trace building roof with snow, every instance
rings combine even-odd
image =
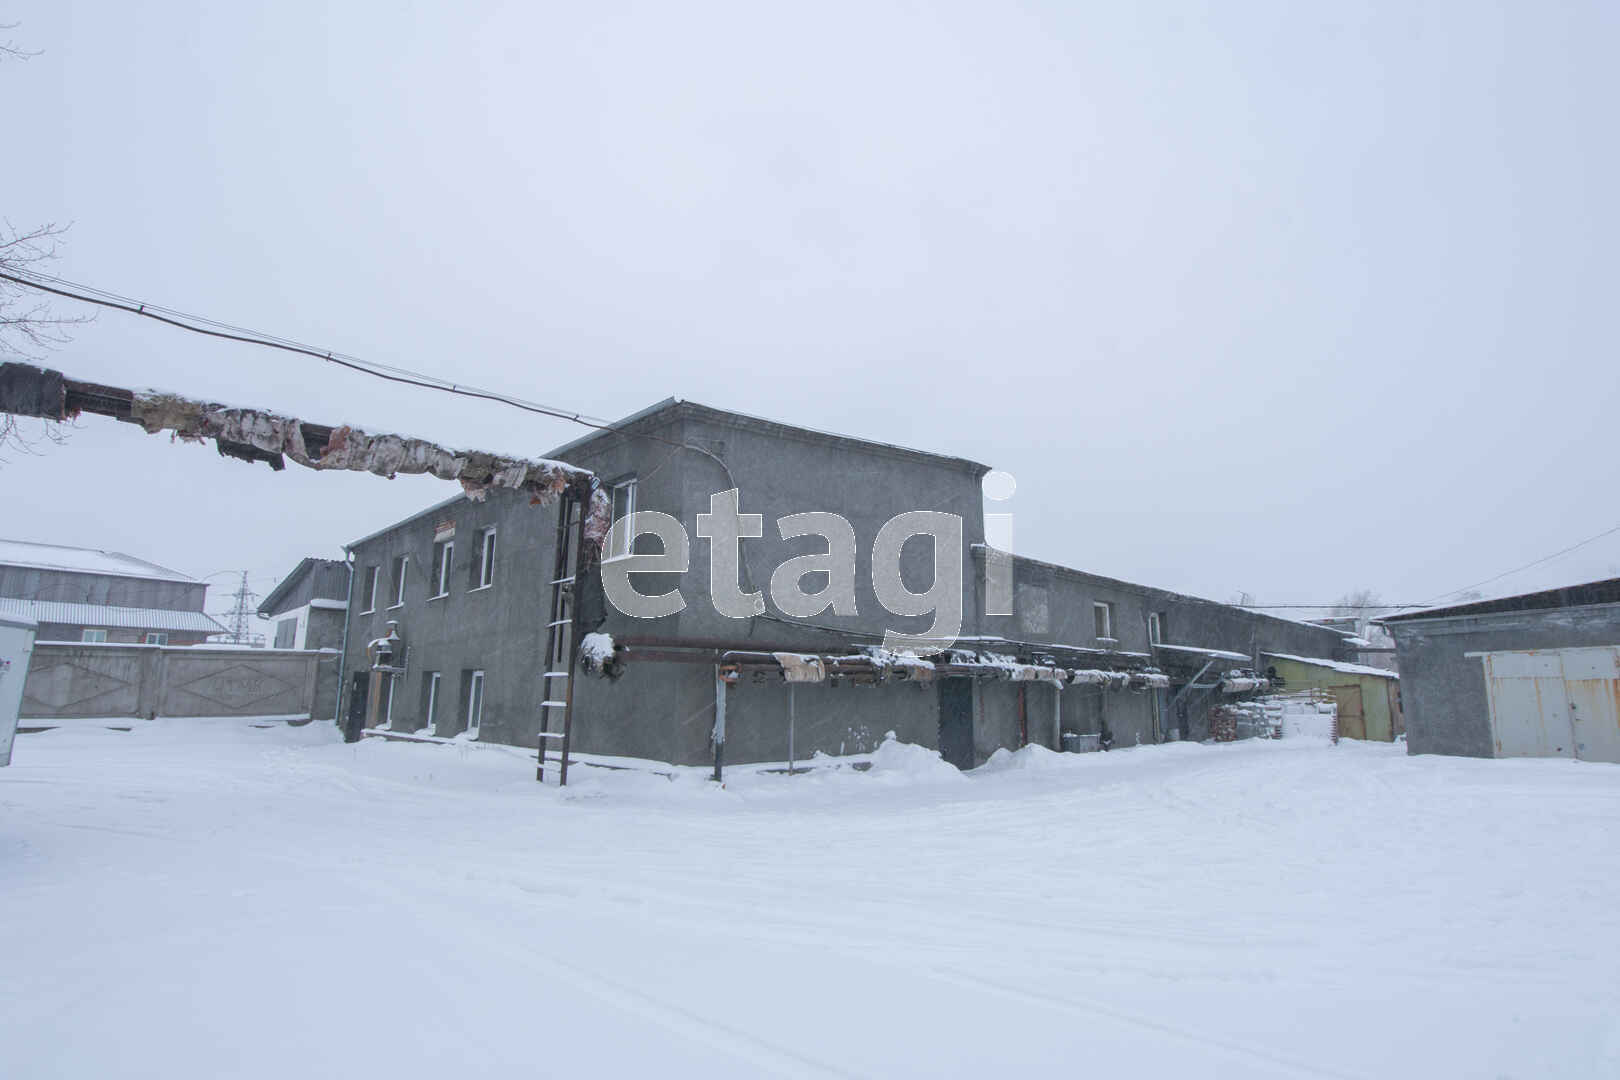
[[[81,626],[211,634],[226,633],[226,628],[202,611],[125,607],[70,602],[0,598],[0,613],[32,620],[40,625]]]
[[[1392,679],[1400,678],[1396,672],[1380,668],[1326,658],[1310,657],[1271,652],[1261,652],[1266,657],[1316,666],[1347,674],[1364,675]]]
[[[1428,619],[1554,609],[1620,603],[1620,577],[1601,580],[1530,593],[1445,607],[1425,609],[1379,618],[1377,622],[1403,624]]]
[[[194,583],[198,580],[185,574],[121,552],[12,540],[0,539],[0,565],[28,568],[186,583]]]

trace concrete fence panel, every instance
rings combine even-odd
[[[24,687],[21,716],[31,719],[121,716],[235,716],[312,715],[320,677],[332,678],[333,655],[309,651],[57,643],[36,644]]]

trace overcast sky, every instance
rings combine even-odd
[[[969,457],[1015,474],[1018,549],[1041,559],[1225,600],[1241,589],[1269,602],[1320,602],[1365,585],[1392,601],[1426,601],[1615,526],[1620,152],[1614,137],[1620,4],[959,4],[111,3],[0,0],[9,38],[41,55],[0,69],[6,136],[0,212],[16,226],[73,223],[56,274],[146,300],[609,418],[672,395],[807,426]],[[245,567],[262,594],[303,555],[341,556],[340,545],[455,492],[440,480],[268,471],[93,417],[62,446],[0,466],[4,536],[122,550],[198,575]],[[48,361],[78,378],[169,389],[478,446],[538,455],[584,431],[564,422],[400,387],[285,354],[204,339],[106,312]],[[1619,534],[1485,590],[1494,595],[1620,573]]]

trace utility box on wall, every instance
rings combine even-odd
[[[21,699],[33,649],[36,627],[33,621],[0,614],[0,766],[9,765],[19,717]]]

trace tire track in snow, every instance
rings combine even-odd
[[[1288,1070],[1297,1076],[1320,1077],[1330,1080],[1365,1080],[1363,1076],[1296,1060],[1260,1047],[1179,1027],[1090,999],[1034,993],[1005,985],[985,977],[937,967],[928,973],[947,982],[1042,1006],[1073,1016],[1093,1019],[1098,1013],[1127,1024],[1152,1031],[1203,1047],[1217,1049],[1251,1063],[1258,1062],[1274,1068]]]
[[[512,938],[486,930],[475,924],[464,924],[460,933],[476,937],[489,952],[507,959],[517,953],[525,967],[544,976],[562,976],[578,990],[610,1006],[654,1023],[682,1038],[701,1043],[775,1074],[800,1077],[836,1077],[845,1080],[865,1080],[870,1074],[849,1070],[755,1035],[557,957],[553,949],[542,959],[529,946],[514,951]],[[440,916],[441,910],[414,900],[395,899],[394,903],[406,903],[424,917]]]

